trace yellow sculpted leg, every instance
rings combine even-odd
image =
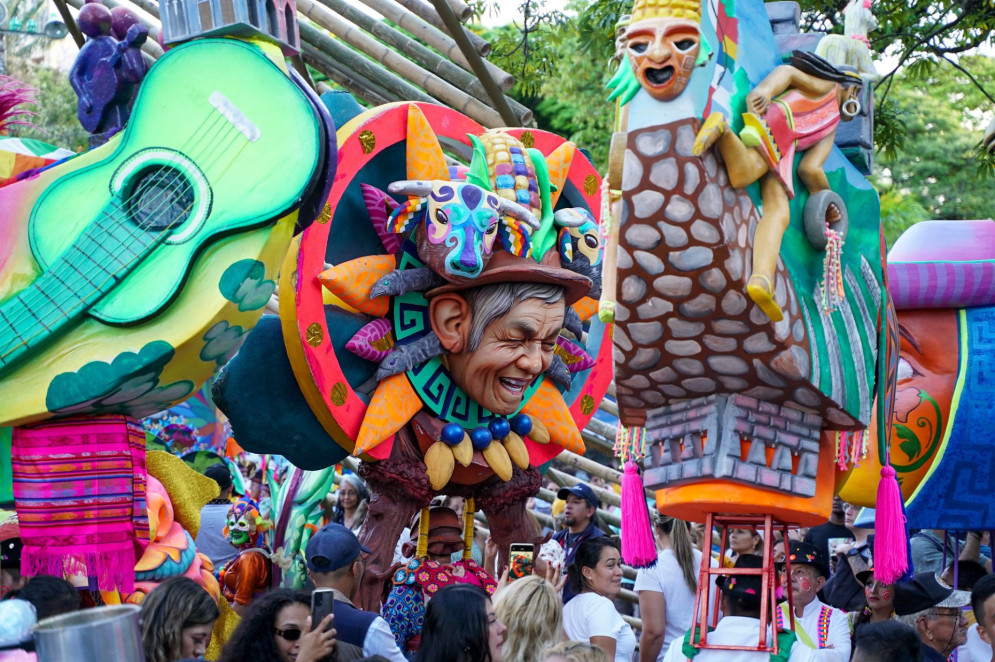
[[[781,321],[783,317],[783,313],[779,305],[775,302],[774,297],[773,286],[770,277],[764,274],[757,273],[752,275],[747,285],[747,292],[750,297],[763,311],[772,321],[776,322]]]

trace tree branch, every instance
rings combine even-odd
[[[966,75],[975,87],[995,106],[995,97],[988,93],[977,79],[966,69],[952,59],[942,54],[941,57],[959,71]]]

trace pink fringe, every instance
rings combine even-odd
[[[878,486],[876,503],[874,555],[875,569],[875,578],[884,583],[894,583],[904,575],[908,569],[906,521],[903,510],[903,501],[900,487],[897,481],[895,471],[889,464],[881,469],[881,479]]]
[[[632,567],[641,568],[649,567],[655,564],[657,557],[657,551],[653,534],[642,481],[636,464],[629,460],[625,464],[621,484],[621,506],[622,510],[621,551],[624,562]]]
[[[104,591],[120,590],[125,593],[134,592],[135,567],[136,561],[133,543],[129,541],[126,546],[116,550],[106,550],[98,552],[68,552],[63,548],[54,548],[44,549],[32,546],[25,546],[22,552],[21,573],[26,576],[49,575],[60,577],[76,574],[88,575],[96,578],[98,589]]]

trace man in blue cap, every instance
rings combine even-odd
[[[362,648],[363,655],[369,657],[379,655],[393,662],[405,662],[405,658],[398,647],[386,621],[374,613],[362,611],[353,604],[350,598],[359,587],[365,568],[364,554],[369,554],[370,550],[361,544],[350,530],[339,524],[332,523],[323,527],[312,536],[306,547],[306,561],[309,575],[317,588],[332,588],[334,599],[334,624],[338,639]]]
[[[587,539],[606,535],[595,523],[595,515],[598,504],[598,500],[592,488],[587,483],[579,483],[575,486],[561,488],[557,494],[557,498],[565,501],[563,513],[564,522],[567,528],[554,534],[553,539],[559,543],[565,552],[565,569],[574,559],[575,554],[582,541]],[[568,583],[563,588],[563,599],[564,605],[575,596]]]

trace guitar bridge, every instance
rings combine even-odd
[[[257,126],[231,101],[220,91],[215,90],[209,97],[209,102],[234,126],[242,133],[249,142],[255,142],[259,138],[261,134]]]

